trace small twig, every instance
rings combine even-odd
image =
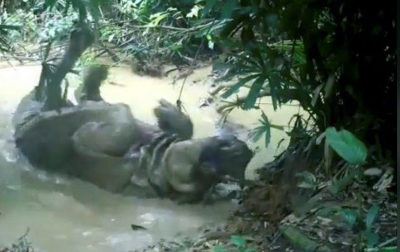
[[[19,238],[22,238],[27,237],[27,236],[30,231],[30,227],[28,227],[24,235]]]
[[[194,63],[196,60],[200,51],[204,44],[205,39],[204,36],[199,47],[198,48],[194,57],[193,64],[192,62],[191,67],[193,67]],[[178,98],[177,103],[182,101],[180,101],[185,84],[188,76],[185,76],[183,79],[183,81],[180,90]],[[208,28],[208,30],[206,34],[209,34],[216,21],[217,20],[213,20],[211,24]]]

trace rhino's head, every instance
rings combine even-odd
[[[248,148],[247,144],[234,136],[218,136],[214,137],[211,137],[203,147],[199,158],[199,162],[203,165],[207,166],[213,172],[221,176],[228,175],[240,181],[245,180],[245,171],[249,162],[250,162],[254,155],[254,152]]]

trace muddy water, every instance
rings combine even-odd
[[[37,84],[40,73],[39,65],[0,68],[0,87],[0,171],[0,246],[12,243],[30,227],[29,238],[38,249],[51,252],[106,251],[127,251],[144,247],[162,238],[171,238],[180,232],[186,235],[196,234],[198,228],[207,223],[222,223],[233,206],[226,202],[207,207],[195,206],[177,206],[166,200],[142,200],[110,194],[84,182],[51,176],[33,169],[29,165],[15,162],[17,154],[11,140],[12,130],[10,119],[20,99]],[[171,80],[135,76],[126,68],[121,67],[113,69],[107,82],[102,89],[103,97],[110,102],[123,102],[130,105],[135,116],[143,120],[154,123],[155,121],[151,111],[159,98],[164,98],[172,102],[178,98],[179,84],[174,87],[170,84]],[[211,69],[200,69],[188,79],[181,99],[194,122],[196,138],[216,134],[215,124],[219,117],[212,107],[199,108],[199,98],[206,96],[206,88],[200,84],[192,85],[193,81],[202,83]],[[277,149],[278,142],[286,135],[282,132],[273,130],[270,147],[259,152],[249,166],[247,177],[252,177],[254,168],[269,160],[285,147],[285,142]],[[292,115],[298,111],[298,107],[287,107],[274,113],[271,105],[267,104],[262,107],[274,124],[286,125]],[[253,128],[261,112],[245,112],[235,111],[229,119]],[[140,225],[148,229],[145,231],[132,231],[130,224]],[[264,146],[261,142],[249,145],[253,147]]]

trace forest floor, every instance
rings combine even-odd
[[[366,182],[353,182],[344,191],[336,192],[329,186],[316,192],[307,192],[307,190],[299,189],[293,181],[294,177],[286,174],[295,172],[304,160],[295,159],[290,162],[286,162],[282,168],[287,170],[278,177],[276,169],[279,164],[278,159],[259,170],[260,179],[246,190],[238,210],[232,213],[225,226],[205,229],[202,235],[196,239],[178,239],[174,241],[163,241],[140,252],[162,251],[166,252],[189,251],[213,251],[217,252],[228,251],[236,252],[275,251],[315,251],[319,252],[332,251],[398,251],[395,247],[397,235],[397,195],[386,190],[387,180],[381,178],[373,187]],[[350,215],[352,210],[362,214],[357,217]],[[393,248],[386,250],[378,250],[379,247]],[[373,208],[378,212],[372,217]],[[370,243],[370,248],[366,249],[367,244]],[[365,227],[370,225],[370,229]]]

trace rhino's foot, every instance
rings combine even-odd
[[[155,116],[156,116],[159,128],[165,132],[172,134],[177,134],[180,138],[184,140],[192,138],[193,134],[193,124],[189,116],[185,114],[176,106],[163,99],[159,100],[159,106],[153,110]]]
[[[109,71],[109,67],[105,65],[92,65],[84,69],[84,79],[80,86],[75,90],[74,94],[76,102],[79,104],[85,101],[90,101],[101,102],[105,100],[101,97],[100,88],[101,84],[107,79]]]

